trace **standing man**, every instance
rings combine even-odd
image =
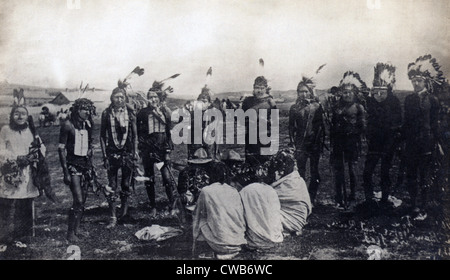
[[[406,97],[404,103],[404,122],[402,130],[405,141],[406,171],[406,175],[408,190],[410,195],[413,214],[416,219],[426,219],[426,214],[425,209],[427,201],[427,193],[431,184],[432,153],[438,138],[438,131],[439,103],[433,92],[436,85],[442,84],[444,78],[435,59],[429,55],[425,55],[416,59],[416,61],[408,65],[408,76],[412,83],[415,92]],[[421,204],[419,204],[418,197],[420,191]]]
[[[370,208],[374,201],[374,197],[372,179],[377,163],[381,158],[381,167],[380,184],[382,193],[381,206],[388,206],[388,199],[390,192],[391,181],[389,173],[392,165],[392,160],[394,156],[399,139],[402,122],[402,113],[399,99],[393,95],[393,88],[395,84],[395,67],[390,64],[379,63],[375,66],[372,93],[366,100],[367,110],[367,128],[366,135],[368,143],[368,151],[366,158],[363,175],[364,184],[365,198],[367,204]]]
[[[153,87],[149,89],[147,96],[148,102],[148,106],[140,111],[137,116],[138,142],[138,148],[140,152],[144,169],[145,176],[149,178],[145,183],[146,189],[150,202],[151,216],[155,217],[157,213],[156,208],[155,183],[154,164],[164,162],[164,164],[160,169],[164,186],[169,202],[169,208],[171,208],[174,201],[173,191],[176,189],[176,184],[170,169],[170,154],[173,149],[173,145],[170,132],[171,126],[171,113],[169,108],[160,102],[165,100],[165,92],[159,87]]]
[[[198,96],[196,101],[187,102],[186,106],[191,116],[191,133],[190,131],[191,139],[191,143],[187,145],[187,150],[188,160],[192,159],[195,153],[198,149],[203,148],[207,153],[209,158],[217,159],[218,153],[218,148],[216,143],[210,144],[206,143],[205,139],[206,129],[210,124],[213,120],[207,121],[204,120],[204,115],[207,110],[214,108],[211,97],[211,92],[209,88],[205,85],[201,90],[201,92]],[[195,114],[201,114],[201,131],[196,131],[195,118]],[[201,132],[202,138],[200,143],[195,143],[195,134]]]
[[[315,99],[313,90],[315,85],[311,79],[304,77],[299,83],[297,89],[297,100],[295,104],[291,106],[289,114],[289,129],[290,143],[294,143],[296,151],[295,155],[299,172],[302,178],[306,178],[306,165],[309,158],[310,172],[311,176],[308,189],[312,204],[314,202],[320,182],[319,167],[319,163],[320,155],[323,149],[325,132],[324,111],[321,105]]]
[[[107,228],[115,227],[117,222],[115,201],[120,195],[121,203],[121,219],[127,216],[128,212],[128,199],[131,193],[130,188],[135,162],[138,158],[137,147],[137,137],[136,116],[134,111],[126,105],[126,93],[124,88],[118,87],[113,90],[110,98],[111,104],[102,114],[101,119],[100,140],[103,156],[104,166],[107,171],[109,186],[105,191],[105,195],[109,205],[111,220]],[[121,191],[117,193],[119,169],[121,172]]]
[[[356,186],[356,180],[353,168],[354,164],[358,159],[361,147],[361,138],[365,129],[365,112],[363,106],[356,101],[356,95],[360,89],[367,87],[361,79],[358,73],[347,71],[344,75],[340,83],[340,91],[342,95],[332,115],[332,122],[330,131],[330,135],[332,149],[331,158],[335,172],[336,201],[339,207],[347,207],[347,201],[355,200]],[[348,169],[350,185],[350,194],[348,199],[346,195],[345,178],[345,164],[348,164]]]
[[[89,184],[94,178],[92,163],[93,149],[92,151],[93,139],[93,124],[92,117],[95,113],[95,107],[90,99],[80,98],[75,101],[70,110],[70,115],[61,126],[59,140],[58,152],[61,166],[62,166],[65,184],[70,186],[73,198],[73,203],[69,213],[67,239],[72,242],[77,241],[80,236],[78,231],[83,213]]]
[[[270,144],[261,144],[259,136],[259,123],[261,120],[260,109],[267,109],[267,131],[271,131],[270,115],[271,109],[276,109],[276,105],[274,100],[270,93],[271,88],[268,85],[267,79],[263,76],[260,76],[255,79],[253,87],[253,95],[245,98],[242,105],[244,112],[249,109],[253,109],[257,111],[257,122],[249,121],[246,117],[245,130],[245,149],[246,161],[256,165],[266,162],[270,159],[270,155],[261,155],[261,148],[266,147],[270,147]],[[256,143],[250,143],[250,128],[256,126],[256,130],[257,135],[256,139]]]

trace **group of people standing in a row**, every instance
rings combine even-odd
[[[350,200],[355,200],[356,184],[354,165],[361,151],[362,137],[367,139],[368,147],[363,176],[366,202],[371,207],[379,207],[374,198],[372,178],[377,164],[381,159],[380,185],[382,190],[381,205],[387,207],[391,184],[390,171],[393,157],[400,143],[404,143],[403,151],[407,182],[413,214],[424,216],[427,188],[429,190],[434,148],[438,140],[443,141],[438,115],[443,109],[436,97],[438,90],[445,82],[438,64],[428,55],[419,58],[408,66],[408,75],[414,87],[414,92],[405,98],[403,109],[399,100],[393,93],[395,82],[395,66],[379,62],[375,67],[373,86],[370,90],[356,72],[347,71],[339,85],[331,89],[328,98],[320,101],[315,95],[313,79],[304,78],[298,83],[296,103],[289,110],[289,141],[295,148],[295,153],[283,150],[274,155],[263,155],[261,149],[271,145],[251,144],[248,140],[250,123],[246,123],[245,160],[233,150],[219,152],[217,145],[188,144],[188,165],[181,170],[177,182],[172,172],[171,152],[174,148],[171,138],[171,111],[165,102],[171,87],[163,89],[163,82],[154,82],[147,94],[147,105],[138,110],[132,106],[126,91],[127,83],[120,83],[110,94],[111,105],[101,113],[100,141],[104,167],[107,171],[108,185],[102,188],[109,205],[110,219],[107,227],[112,228],[129,218],[129,200],[135,179],[139,175],[144,178],[152,216],[156,217],[155,166],[160,170],[170,209],[184,212],[185,208],[195,207],[193,214],[194,247],[197,240],[204,240],[223,259],[237,254],[244,243],[251,248],[269,248],[283,240],[283,233],[300,234],[316,200],[320,182],[319,160],[329,136],[331,157],[337,204],[345,208]],[[24,103],[23,95],[18,97],[11,111],[10,122],[0,132],[1,173],[0,198],[0,237],[2,241],[29,234],[33,231],[33,199],[43,191],[50,196],[48,187],[43,186],[41,168],[45,151]],[[96,109],[92,101],[80,97],[74,103],[67,118],[61,125],[58,152],[65,183],[70,186],[74,202],[69,210],[67,239],[73,243],[81,236],[79,229],[89,188],[98,188],[97,175],[93,163],[93,118]],[[244,99],[240,107],[244,110],[277,109],[266,79],[261,75],[255,79],[253,95]],[[195,102],[186,103],[186,109],[193,113],[192,107],[200,105],[205,110],[213,106],[209,90],[205,86]],[[345,167],[349,172],[350,194],[346,193]],[[310,166],[310,182],[305,182],[308,159]],[[116,202],[120,198],[121,214],[116,214]],[[142,159],[143,175],[138,168],[138,159]],[[423,201],[418,204],[419,190]]]
[[[329,134],[330,158],[336,192],[336,203],[342,207],[348,206],[349,202],[355,200],[357,182],[354,170],[354,166],[361,153],[364,138],[367,144],[363,174],[363,185],[365,197],[365,205],[371,210],[392,209],[392,205],[389,201],[392,183],[390,174],[393,158],[397,154],[401,159],[399,172],[403,173],[406,168],[406,186],[410,196],[412,215],[418,219],[426,219],[427,196],[435,178],[437,159],[447,155],[443,162],[448,161],[448,109],[445,89],[446,82],[435,59],[426,54],[408,65],[408,76],[414,88],[414,92],[405,97],[403,106],[393,92],[395,84],[395,67],[386,63],[378,63],[374,68],[373,86],[370,90],[356,72],[346,72],[338,87],[333,87],[330,91],[331,95],[321,104],[315,98],[313,92],[314,85],[311,80],[303,79],[298,86],[298,100],[290,109],[289,130],[292,141],[295,145],[297,164],[300,173],[304,178],[306,161],[309,157],[311,179],[308,185],[312,201],[314,202],[320,180],[318,162],[325,143],[326,130]],[[377,165],[381,160],[379,184],[382,194],[380,202],[375,198],[373,179]],[[345,175],[347,167],[350,189],[347,195]],[[403,174],[398,174],[397,178],[402,178]]]

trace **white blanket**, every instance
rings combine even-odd
[[[304,179],[299,175],[298,171],[294,171],[271,184],[278,195],[281,206],[282,224],[286,231],[291,232],[300,232],[306,223],[306,218],[310,215],[312,207],[308,190]]]
[[[269,185],[262,183],[253,183],[244,187],[240,192],[244,208],[247,225],[247,231],[246,233],[247,241],[250,247],[265,249],[273,247],[275,243],[279,243],[283,241],[282,226],[281,219],[280,202],[278,196],[274,189]]]
[[[232,253],[240,251],[240,245],[246,244],[245,235],[245,230],[244,209],[238,191],[234,188],[227,184],[214,183],[203,188],[197,201],[193,219],[193,236],[194,242],[201,236],[204,238],[213,250],[219,253]]]

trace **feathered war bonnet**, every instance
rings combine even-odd
[[[408,76],[410,80],[416,77],[421,77],[425,79],[427,84],[428,90],[434,92],[435,87],[441,87],[445,80],[443,73],[440,69],[441,66],[437,63],[436,59],[429,54],[416,58],[416,61],[409,64],[407,69],[408,71]]]
[[[389,64],[383,63],[377,63],[375,67],[374,68],[374,73],[373,88],[380,88],[385,89],[392,90],[396,82],[395,73],[396,68],[393,66]]]
[[[343,90],[347,88],[351,88],[351,90],[355,93],[357,93],[366,89],[367,87],[365,82],[363,81],[358,73],[352,71],[348,71],[344,73],[343,78],[340,82],[340,83],[339,87]]]

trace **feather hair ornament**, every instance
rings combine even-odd
[[[125,90],[130,84],[128,81],[137,76],[142,76],[144,73],[144,69],[137,66],[124,78],[126,79],[120,80],[118,82],[118,87]]]
[[[325,64],[322,65],[318,67],[320,68],[317,69],[315,73],[316,75],[319,74],[320,70],[325,66],[327,65]]]
[[[19,90],[15,89],[13,91],[13,106],[17,106],[15,107],[21,106],[25,106],[25,100],[24,91],[21,87]]]
[[[161,83],[167,80],[172,79],[173,79],[179,76],[181,74],[175,74],[171,76],[165,79],[164,79],[161,81],[159,82]]]
[[[208,67],[210,68],[208,69],[206,75],[205,84],[208,84],[212,76],[212,67]]]
[[[353,89],[360,90],[367,88],[366,83],[363,81],[358,73],[352,71],[348,71],[344,73],[343,78],[340,82],[340,87],[342,88],[347,86],[351,86]]]
[[[314,83],[313,78],[305,77],[307,76],[302,76],[302,78],[297,87],[297,91],[301,88],[299,87],[306,86],[304,87],[308,88],[309,92],[314,95],[315,82]]]
[[[375,67],[374,68],[374,74],[373,87],[393,88],[394,86],[396,81],[395,74],[396,67],[386,63],[377,63]]]
[[[327,64],[321,64],[315,72],[313,77],[308,77],[308,75],[302,74],[302,78],[298,85],[297,90],[302,86],[306,86],[313,95],[315,95],[314,90],[316,84],[314,80],[315,76],[317,76],[320,72],[326,65]]]
[[[170,79],[173,79],[181,75],[179,74],[175,74],[171,76],[160,81],[154,81],[151,88],[148,90],[156,92],[162,102],[163,101],[167,99],[168,93],[172,93],[173,92],[173,88],[170,86],[169,86],[163,90],[164,82]]]
[[[259,64],[263,69],[264,67],[264,61],[261,57],[259,60]]]
[[[440,86],[444,83],[445,79],[443,73],[440,69],[441,66],[437,63],[436,59],[429,54],[417,58],[415,62],[409,64],[407,69],[408,73],[409,80],[416,76],[422,77],[426,79],[431,91],[433,90],[434,86]]]

